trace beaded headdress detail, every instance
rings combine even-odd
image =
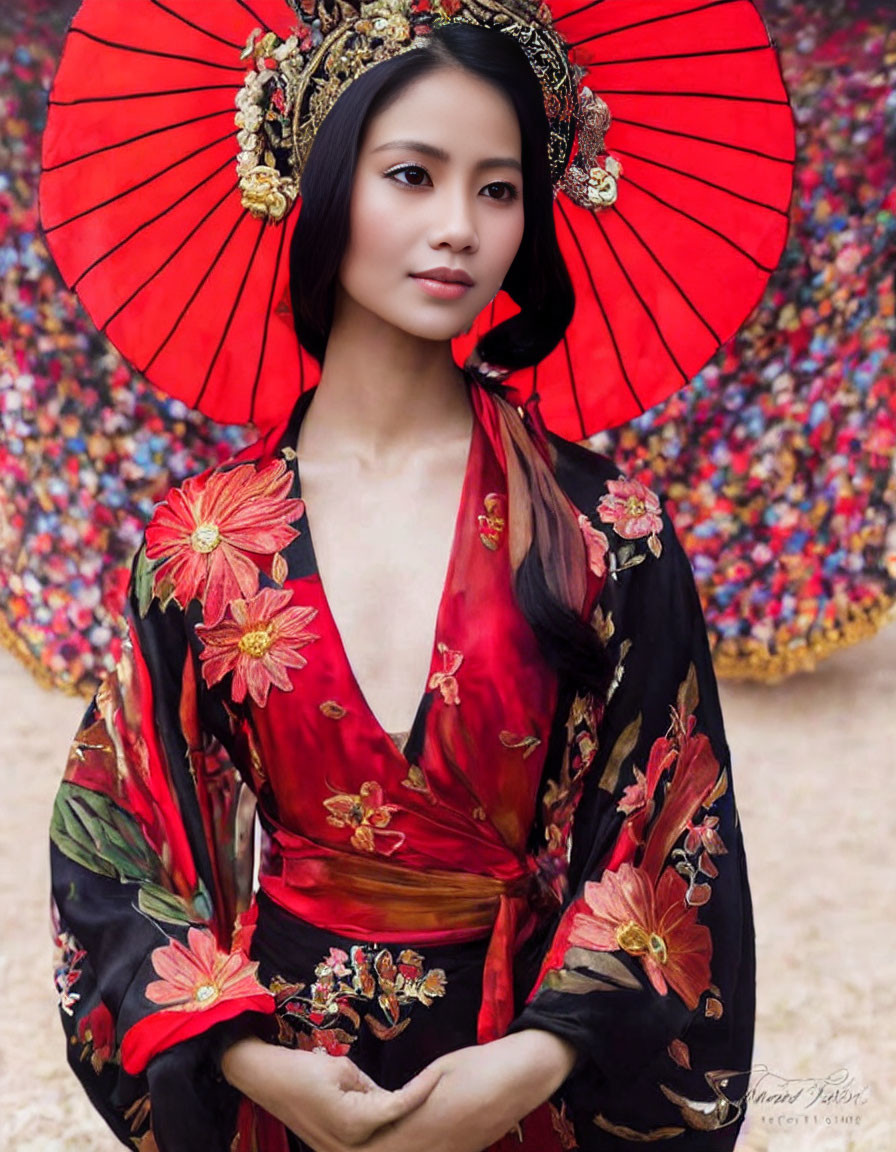
[[[255,27],[249,35],[240,58],[249,62],[244,82],[236,97],[239,152],[237,166],[242,203],[254,216],[273,222],[283,220],[300,194],[301,175],[319,126],[344,90],[371,66],[422,46],[435,28],[451,21],[490,27],[513,37],[522,47],[542,87],[549,128],[549,162],[554,186],[583,207],[599,210],[615,203],[621,165],[604,151],[604,138],[611,121],[607,104],[579,82],[585,73],[569,61],[569,47],[554,29],[548,5],[520,0],[369,0],[356,7],[346,0],[287,0],[298,20],[288,38]]]

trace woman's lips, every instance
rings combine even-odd
[[[469,291],[472,285],[456,281],[449,281],[431,278],[425,276],[413,275],[412,277],[428,295],[443,299],[458,299]]]

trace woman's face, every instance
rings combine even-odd
[[[339,273],[342,292],[355,304],[399,329],[423,339],[445,341],[466,330],[499,289],[520,245],[524,226],[520,128],[512,103],[497,88],[467,72],[445,66],[412,83],[370,121],[361,143],[350,208],[350,237]]]

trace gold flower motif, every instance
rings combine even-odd
[[[294,182],[282,177],[276,169],[267,165],[256,165],[242,176],[239,183],[242,203],[256,218],[278,221],[284,217],[297,195],[297,188]]]

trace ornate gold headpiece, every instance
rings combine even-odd
[[[615,203],[621,165],[604,151],[604,138],[611,121],[607,104],[586,87],[578,88],[584,72],[570,62],[567,45],[554,29],[548,6],[528,0],[368,0],[355,7],[346,0],[287,0],[299,20],[287,40],[257,27],[250,34],[240,58],[251,62],[236,101],[239,151],[237,165],[243,205],[255,216],[275,222],[283,219],[300,193],[301,173],[318,129],[342,92],[370,66],[424,45],[435,27],[448,22],[465,22],[491,27],[516,38],[541,83],[549,126],[549,158],[554,186],[582,206],[597,210]]]

